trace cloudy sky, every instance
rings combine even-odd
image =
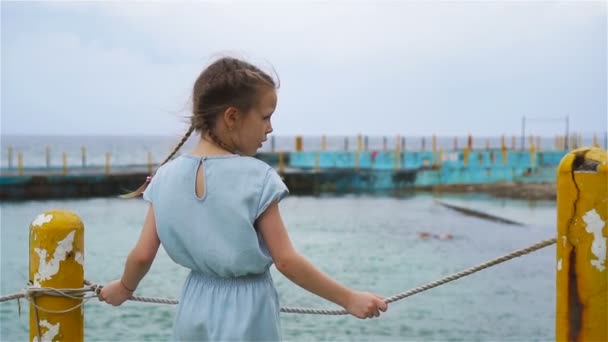
[[[280,78],[279,102],[274,121],[275,134],[385,134],[492,135],[520,133],[522,115],[529,116],[528,130],[541,135],[552,135],[564,132],[564,116],[570,116],[570,130],[586,133],[605,133],[607,124],[607,1],[547,2],[445,2],[371,1],[343,1],[153,2],[1,2],[1,131],[3,135],[175,135],[185,131],[192,85],[199,72],[214,58],[224,55],[243,57],[267,69],[274,68]]]

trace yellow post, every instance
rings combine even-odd
[[[434,133],[432,136],[432,145],[433,163],[433,167],[436,168],[438,164],[437,149],[437,143],[436,136]]]
[[[506,149],[506,139],[504,133],[501,137],[501,150]]]
[[[22,152],[18,152],[18,156],[17,156],[18,161],[17,165],[18,169],[18,175],[21,176],[23,175],[23,156]]]
[[[151,151],[148,151],[147,156],[147,162],[148,174],[150,174],[151,175],[153,171],[153,160]]]
[[[598,142],[597,135],[598,134],[594,133],[593,138],[593,146],[597,148],[599,148],[600,147]]]
[[[84,287],[84,228],[81,219],[76,215],[68,211],[58,210],[47,211],[35,218],[30,225],[29,246],[29,278],[33,287],[41,287],[59,289],[78,289]],[[32,298],[36,305],[46,310],[39,310],[30,304],[30,341],[84,341],[84,312],[81,299],[58,296],[40,295]],[[67,311],[63,313],[53,313],[48,311]]]
[[[400,134],[397,134],[396,137],[395,145],[395,149],[401,151],[402,149],[401,142],[401,138]]]
[[[530,165],[531,167],[535,167],[536,159],[536,148],[531,138],[530,151],[529,149],[530,157]]]
[[[8,156],[7,154],[8,160],[8,167],[9,169],[12,168],[13,164],[12,166],[13,153],[13,149],[12,145],[9,145],[8,148]]]
[[[302,136],[296,136],[295,139],[295,149],[297,152],[301,152],[303,149],[303,140]]]
[[[467,147],[466,146],[463,150],[463,162],[465,166],[468,166],[469,158],[469,148]]]
[[[360,133],[357,137],[357,152],[359,152],[363,151],[363,138],[361,134]]]
[[[326,151],[327,149],[327,140],[325,135],[323,135],[321,141],[321,147],[322,151]]]
[[[62,154],[62,175],[65,176],[67,175],[67,155],[64,151]]]
[[[284,173],[285,167],[284,155],[283,152],[279,152],[278,155],[279,173]]]
[[[577,148],[576,145],[576,134],[574,134],[570,136],[570,146],[569,146],[571,150]]]
[[[318,172],[320,168],[319,163],[320,163],[319,160],[319,152],[315,152],[314,169],[315,172]]]
[[[108,175],[110,174],[110,153],[108,152],[106,152],[105,157],[105,174]]]
[[[556,308],[555,335],[556,341],[608,341],[608,274],[606,256],[608,232],[608,174],[607,151],[596,148],[584,148],[572,151],[564,156],[559,166],[557,176],[557,211],[558,235],[557,239]]]

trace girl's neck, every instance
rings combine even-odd
[[[231,155],[235,153],[227,148],[221,146],[216,142],[214,140],[209,134],[205,133],[199,140],[198,144],[191,150],[191,154],[197,156],[203,156],[226,155]]]

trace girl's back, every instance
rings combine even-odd
[[[262,238],[254,227],[255,221],[272,202],[282,199],[287,193],[287,189],[276,172],[270,166],[254,158],[235,155],[223,155],[202,157],[185,154],[166,164],[158,170],[144,194],[144,199],[153,203],[157,227],[158,235],[165,250],[176,263],[195,271],[218,277],[235,277],[263,273],[270,267],[272,260]],[[196,188],[197,171],[201,173],[204,186],[204,190],[201,196],[197,195]]]

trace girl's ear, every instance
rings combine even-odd
[[[223,119],[226,126],[229,130],[233,129],[236,125],[240,117],[240,112],[237,108],[233,107],[229,107],[224,111],[223,115]]]

